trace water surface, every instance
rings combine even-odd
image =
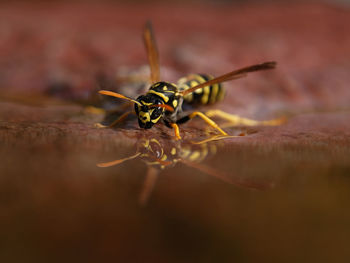
[[[349,259],[350,213],[347,208],[350,201],[350,161],[349,113],[306,114],[292,118],[287,124],[279,127],[266,127],[227,129],[231,135],[245,130],[246,136],[199,144],[193,143],[206,136],[195,126],[183,126],[184,140],[180,142],[173,141],[172,132],[161,126],[146,132],[137,129],[125,128],[97,130],[92,126],[96,118],[83,113],[80,108],[71,108],[65,113],[65,108],[51,108],[40,111],[39,121],[31,121],[38,109],[16,107],[17,115],[11,120],[4,117],[0,127],[1,144],[0,155],[1,249],[3,262],[105,261],[109,259],[120,262],[268,262],[274,261],[293,262],[345,262]],[[135,157],[113,166],[100,164],[133,156]],[[20,113],[31,109],[34,113],[22,119]],[[58,118],[53,112],[59,112]]]

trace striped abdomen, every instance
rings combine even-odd
[[[201,105],[211,104],[221,100],[224,96],[224,90],[220,84],[215,84],[210,86],[209,86],[196,90],[192,93],[186,95],[184,98],[185,101],[190,104],[203,104]],[[193,74],[180,79],[177,84],[180,90],[186,90],[192,87],[196,86],[209,80],[214,78],[212,76],[205,74]]]

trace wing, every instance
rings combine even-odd
[[[242,68],[228,73],[200,84],[198,85],[183,91],[180,93],[184,96],[195,91],[195,90],[219,83],[220,83],[240,78],[246,76],[247,74],[248,73],[256,71],[272,69],[276,67],[277,62],[264,62],[266,63],[258,64]]]
[[[158,52],[155,40],[153,33],[152,25],[150,21],[149,20],[146,24],[143,35],[144,42],[146,49],[147,54],[150,67],[151,75],[151,79],[152,83],[154,83],[160,81],[160,76],[159,59]]]
[[[228,174],[206,165],[205,164],[193,162],[185,160],[180,160],[180,162],[199,171],[209,175],[217,178],[227,183],[232,184],[238,187],[243,187],[241,188],[260,190],[270,189],[274,186],[269,183],[262,183],[251,181],[248,179],[242,179],[237,177],[233,174],[232,173]]]
[[[147,170],[146,178],[142,190],[139,197],[139,203],[142,205],[146,205],[151,195],[155,185],[156,181],[158,177],[159,172],[160,171],[155,168],[148,165]]]

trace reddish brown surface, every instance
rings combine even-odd
[[[350,233],[349,191],[350,158],[350,96],[348,68],[350,59],[349,10],[334,6],[314,4],[269,4],[178,6],[158,5],[154,6],[118,4],[20,4],[2,3],[0,9],[0,173],[0,262],[104,262],[108,261],[131,262],[348,262],[350,257],[348,248]],[[228,97],[217,106],[232,112],[260,119],[283,114],[291,115],[289,121],[280,127],[243,127],[225,129],[230,134],[247,133],[244,137],[226,139],[209,145],[217,147],[217,154],[209,152],[202,163],[194,165],[184,162],[173,163],[159,174],[155,187],[146,206],[140,206],[138,200],[143,187],[147,167],[141,157],[110,168],[98,168],[96,164],[133,155],[142,137],[159,139],[167,154],[174,146],[178,151],[192,145],[191,141],[206,137],[203,123],[199,120],[180,126],[184,141],[174,143],[172,131],[161,124],[148,131],[138,130],[135,118],[115,129],[97,129],[92,126],[104,116],[88,113],[81,105],[66,101],[72,99],[86,101],[91,94],[95,94],[96,75],[103,73],[112,78],[118,73],[137,69],[146,62],[141,36],[142,26],[148,17],[153,20],[159,46],[164,79],[173,81],[185,74],[193,72],[224,73],[234,68],[268,60],[276,60],[279,64],[275,71],[252,74],[248,78],[227,83]],[[36,97],[54,89],[56,98]]]
[[[146,57],[141,38],[142,27],[147,19],[152,19],[155,28],[161,59],[163,79],[173,81],[187,73],[200,72],[222,74],[235,68],[268,60],[275,60],[280,64],[275,72],[257,74],[246,79],[227,84],[230,90],[228,100],[232,106],[228,109],[253,115],[284,109],[326,108],[330,109],[349,108],[350,95],[348,70],[350,58],[350,38],[348,33],[349,10],[331,5],[275,3],[271,4],[207,6],[158,5],[84,4],[2,4],[0,9],[0,89],[5,90],[30,92],[47,90],[52,84],[70,85],[73,89],[70,95],[82,98],[95,91],[95,82],[96,74],[103,72],[113,77],[122,67],[138,67],[146,63]]]
[[[350,114],[346,113],[309,114],[292,118],[287,125],[275,128],[250,128],[247,136],[223,141],[216,155],[209,155],[202,164],[216,170],[216,175],[212,176],[193,167],[180,163],[161,172],[146,207],[139,206],[138,201],[148,166],[138,160],[130,161],[115,167],[99,168],[95,164],[125,157],[135,153],[135,137],[141,136],[141,130],[97,130],[91,126],[92,118],[73,107],[67,112],[65,107],[48,109],[32,109],[16,105],[19,114],[14,120],[2,122],[0,126],[0,140],[2,144],[0,152],[0,193],[2,208],[0,213],[2,253],[1,257],[4,262],[82,262],[90,262],[114,260],[125,262],[179,262],[228,261],[269,261],[305,262],[305,254],[310,261],[325,262],[343,262],[350,257],[347,249],[350,233],[349,223],[350,215],[347,206],[349,199]],[[171,148],[175,145],[170,133],[163,125],[145,133],[146,137],[162,140]],[[34,119],[21,120],[22,110],[34,115],[40,110],[41,121]],[[201,132],[186,128],[185,139]],[[53,112],[62,118],[51,119]],[[1,104],[9,109],[14,106]],[[228,130],[231,135],[235,130]]]

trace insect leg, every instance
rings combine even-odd
[[[119,123],[125,120],[128,115],[136,113],[133,111],[128,111],[123,114],[116,120],[111,124],[107,126],[105,125],[99,124],[101,123],[96,123],[95,126],[97,128],[109,128],[113,127]]]
[[[191,141],[191,143],[197,145],[201,144],[205,144],[209,142],[222,140],[224,139],[231,138],[242,137],[241,135],[237,136],[232,136],[226,135],[228,136],[219,135],[215,135],[211,137],[200,141]]]
[[[261,125],[272,126],[280,125],[286,121],[285,118],[274,119],[272,120],[261,121],[245,118],[243,118],[237,115],[227,113],[223,111],[219,110],[211,110],[204,113],[209,117],[218,117],[223,119],[229,122],[231,127],[232,126],[236,126],[240,125],[253,126]]]
[[[170,126],[174,129],[176,140],[180,140],[181,138],[178,125],[175,123],[169,123]]]
[[[190,119],[195,118],[193,117],[198,116],[202,118],[207,124],[216,129],[223,135],[227,135],[227,133],[222,130],[216,123],[204,114],[201,112],[196,111],[187,116],[189,117],[188,118]]]

